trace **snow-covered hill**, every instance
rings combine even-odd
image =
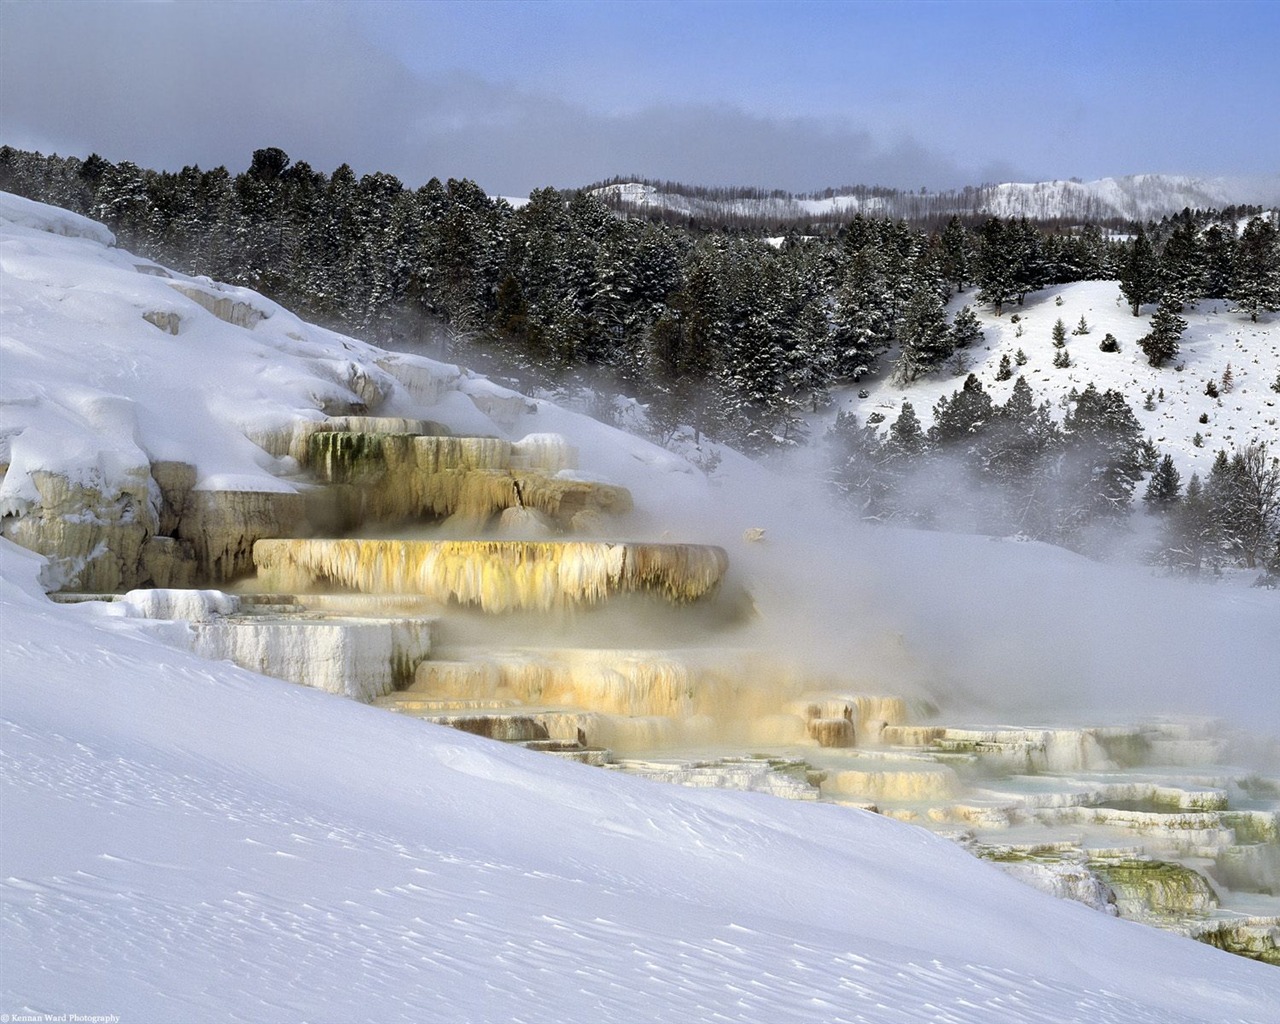
[[[1112,177],[1086,182],[1061,180],[1033,183],[1006,183],[984,188],[979,203],[979,212],[1007,217],[1100,219],[1114,217],[1136,220],[1156,219],[1185,209],[1219,209],[1232,205],[1255,203],[1270,205],[1280,201],[1280,181],[1265,184],[1226,178],[1199,178],[1174,175],[1144,174],[1119,177]]]
[[[890,200],[872,196],[841,195],[827,199],[804,199],[791,196],[723,199],[663,191],[654,185],[632,182],[607,185],[593,190],[593,194],[639,212],[666,212],[688,217],[713,219],[728,216],[782,221],[832,213],[886,215],[890,209]]]
[[[1278,1020],[1280,971],[1037,893],[925,831],[853,808],[676,789],[511,748],[186,654],[156,630],[98,604],[57,606],[43,595],[41,558],[0,540],[0,815],[0,1008],[7,1014],[118,1014],[122,1020],[647,1021],[1265,1022]],[[983,703],[1067,716],[1124,709],[1221,711],[1274,737],[1275,597],[1168,583],[1041,546],[838,526],[808,490],[725,452],[716,486],[672,454],[546,403],[527,400],[455,367],[390,353],[306,324],[260,295],[173,273],[115,248],[100,225],[6,196],[0,203],[0,434],[8,446],[0,495],[10,520],[30,510],[55,472],[89,491],[153,497],[138,471],[163,459],[195,464],[200,488],[290,489],[292,464],[251,441],[281,422],[362,405],[503,438],[558,431],[580,448],[582,473],[628,486],[639,511],[630,528],[729,544],[736,577],[789,650],[825,654],[864,675],[966,693]],[[766,528],[765,544],[733,543],[746,525]]]
[[[887,354],[879,373],[840,395],[836,409],[856,412],[863,423],[877,413],[884,418],[884,429],[898,416],[903,400],[910,401],[926,427],[936,401],[960,388],[967,373],[974,373],[997,404],[1006,402],[1019,374],[1026,378],[1038,402],[1048,401],[1060,422],[1068,393],[1092,383],[1100,390],[1116,389],[1125,395],[1146,435],[1164,452],[1172,455],[1185,483],[1193,472],[1205,479],[1218,449],[1232,452],[1260,442],[1280,447],[1280,394],[1272,389],[1280,370],[1280,314],[1262,314],[1256,324],[1224,300],[1205,300],[1181,314],[1188,323],[1177,358],[1160,368],[1152,367],[1136,342],[1149,332],[1154,306],[1143,306],[1141,316],[1134,318],[1115,282],[1081,282],[1048,288],[1028,296],[1024,308],[1009,307],[998,317],[976,302],[971,291],[952,298],[951,313],[971,302],[984,331],[983,344],[961,351],[957,372],[939,371],[903,388],[888,383],[894,352]],[[1071,366],[1055,368],[1052,335],[1057,319],[1064,323]],[[1109,333],[1119,342],[1119,352],[1102,352],[1100,342]],[[1013,377],[997,381],[1001,357],[1010,359]],[[1210,381],[1220,390],[1216,398],[1205,393]],[[1083,317],[1089,332],[1075,335]],[[1027,362],[1019,367],[1015,356],[1021,350]],[[1222,379],[1229,372],[1229,390],[1222,390]]]
[[[1119,218],[1133,220],[1155,219],[1187,209],[1217,209],[1240,204],[1280,205],[1280,178],[1243,179],[1144,174],[1088,181],[1059,180],[1031,183],[1006,183],[925,194],[850,192],[819,198],[803,198],[791,195],[730,198],[663,190],[655,185],[636,182],[612,184],[593,190],[600,196],[636,212],[662,212],[701,219],[756,219],[770,223],[835,215],[850,216],[855,213],[893,217],[944,216],[953,214],[1089,221]]]

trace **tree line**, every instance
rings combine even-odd
[[[1122,393],[1090,384],[1063,397],[1064,415],[1059,423],[1048,402],[1036,403],[1024,376],[1018,376],[1006,403],[996,404],[972,373],[961,388],[936,403],[927,429],[908,400],[882,435],[875,414],[862,424],[853,413],[840,413],[823,441],[830,489],[861,519],[918,526],[956,528],[999,536],[1016,535],[1087,551],[1101,549],[1129,520],[1139,483],[1150,474],[1141,502],[1155,522],[1155,537],[1145,552],[1150,561],[1189,576],[1215,572],[1230,564],[1265,569],[1271,585],[1280,585],[1280,462],[1262,442],[1232,454],[1220,449],[1206,481],[1194,473],[1185,488],[1172,458],[1142,436],[1139,423]]]

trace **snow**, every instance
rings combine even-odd
[[[837,396],[836,409],[856,412],[862,424],[876,411],[885,417],[882,430],[896,419],[903,400],[911,402],[926,429],[937,400],[961,388],[967,373],[974,373],[997,405],[1006,402],[1019,375],[1024,376],[1038,402],[1050,401],[1052,415],[1061,422],[1067,392],[1094,384],[1101,391],[1115,389],[1124,393],[1146,437],[1152,438],[1163,453],[1171,454],[1185,484],[1193,471],[1206,478],[1218,448],[1242,449],[1252,443],[1267,442],[1273,450],[1280,446],[1280,396],[1271,387],[1280,371],[1280,315],[1263,313],[1255,324],[1226,300],[1204,300],[1180,314],[1189,324],[1181,339],[1178,357],[1160,368],[1151,367],[1137,343],[1148,332],[1155,305],[1144,305],[1135,318],[1114,281],[1086,281],[1051,287],[1028,296],[1024,307],[1008,306],[999,318],[977,301],[972,290],[952,297],[950,314],[970,304],[986,336],[981,344],[962,351],[964,373],[936,372],[903,389],[887,383],[896,351],[882,356],[880,372]],[[1052,329],[1058,318],[1066,325],[1070,368],[1053,367]],[[1025,366],[1012,365],[1013,377],[1003,382],[995,380],[1002,354],[1012,359],[1020,348],[1028,358]],[[1234,382],[1233,390],[1214,399],[1205,394],[1206,383],[1221,380],[1229,364]],[[1121,346],[1118,353],[1103,353],[1098,345],[1107,333],[1113,334]],[[1086,335],[1073,334],[1083,315],[1090,331]],[[1152,410],[1144,408],[1144,395],[1154,391]],[[1203,446],[1194,445],[1195,434],[1202,434]],[[863,388],[870,393],[864,400],[855,396]]]
[[[0,194],[0,218],[12,225],[38,232],[75,238],[86,238],[106,246],[115,245],[115,237],[105,226],[79,214],[5,192]]]
[[[1219,209],[1253,200],[1258,186],[1228,178],[1200,178],[1176,175],[1141,174],[1121,177],[1110,177],[1088,182],[1054,180],[1035,183],[1006,183],[995,186],[982,202],[982,212],[1005,217],[1051,218],[1089,213],[1094,217],[1117,217],[1142,221],[1185,209]],[[1272,183],[1271,201],[1276,199],[1276,184]]]
[[[154,624],[109,605],[55,606],[38,585],[42,559],[0,540],[0,753],[1,1011],[121,1015],[121,1020],[638,1021],[1268,1022],[1280,1020],[1280,974],[1270,968],[1042,894],[923,830],[856,809],[745,793],[684,789],[559,761],[195,656]],[[186,300],[81,219],[4,200],[0,207],[4,371],[0,429],[14,453],[0,495],[20,504],[39,469],[125,484],[140,460],[188,460],[204,482],[277,489],[282,461],[249,440],[369,385],[386,394],[377,414],[483,425],[499,437],[562,434],[578,449],[580,472],[629,487],[637,502],[636,532],[731,544],[731,575],[752,582],[756,608],[792,649],[841,641],[890,684],[921,678],[984,691],[993,702],[1026,690],[1055,699],[1069,670],[1078,712],[1120,692],[1153,708],[1229,694],[1234,714],[1274,730],[1275,598],[1180,587],[1047,548],[896,531],[837,531],[803,489],[727,453],[714,486],[681,458],[551,404],[508,394],[456,368],[383,352],[305,323],[254,293],[200,285],[269,314],[247,328]],[[154,308],[180,312],[177,336],[141,319]],[[1063,611],[1085,608],[1080,629],[1053,630]],[[154,614],[171,598],[130,598],[130,609]],[[992,643],[991,623],[1036,643]],[[765,528],[765,543],[734,541],[752,527]],[[224,610],[201,596],[202,614]]]
[[[1144,221],[1190,209],[1216,209],[1243,204],[1273,205],[1280,201],[1280,177],[1273,175],[1254,179],[1222,177],[1205,178],[1162,174],[1141,174],[1088,181],[1056,180],[1028,183],[1004,183],[916,196],[909,191],[885,197],[842,193],[825,198],[807,199],[792,196],[724,199],[683,195],[636,182],[614,184],[595,189],[592,194],[612,198],[634,209],[667,211],[684,216],[725,217],[749,217],[786,220],[829,215],[903,216],[922,206],[935,213],[981,214],[1005,217],[1102,219],[1117,218]]]

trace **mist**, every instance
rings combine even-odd
[[[829,490],[829,454],[821,435],[781,454],[754,461],[705,437],[697,448],[686,426],[669,446],[685,473],[659,476],[633,495],[636,509],[609,536],[636,541],[706,543],[722,546],[729,555],[729,571],[717,600],[670,608],[639,599],[610,602],[606,607],[547,617],[514,615],[497,624],[478,614],[455,625],[460,645],[755,649],[828,682],[833,691],[894,695],[932,703],[945,723],[1072,727],[1127,725],[1168,715],[1217,718],[1259,737],[1265,758],[1280,758],[1280,591],[1247,586],[1252,578],[1198,580],[1162,574],[1148,559],[1159,525],[1142,511],[1137,485],[1134,510],[1123,523],[1099,525],[1075,537],[1085,553],[1015,534],[992,536],[988,510],[1011,506],[1014,497],[974,481],[959,455],[937,453],[904,483],[913,505],[928,512],[930,529],[862,521]],[[618,381],[605,372],[578,368],[571,387],[548,393],[558,406],[539,408],[540,428],[576,436],[590,417],[655,441],[644,406],[617,394]],[[581,470],[589,479],[614,480],[632,476],[635,458],[651,459],[653,450],[609,429],[609,442],[581,451]],[[1044,481],[1040,498],[1051,505],[1072,496]],[[435,526],[417,535],[439,536]]]
[[[811,455],[794,463],[745,472],[736,464],[720,478],[705,508],[665,506],[668,535],[720,542],[730,553],[730,582],[741,581],[751,596],[752,619],[745,629],[771,650],[841,678],[856,691],[926,698],[936,703],[945,721],[1050,726],[1120,725],[1167,715],[1217,717],[1273,743],[1280,734],[1280,599],[1274,591],[1231,582],[1200,582],[1162,576],[1135,556],[1142,546],[1135,540],[1130,554],[1113,548],[1103,562],[1050,544],[941,529],[925,530],[859,522],[833,502],[816,479]],[[743,531],[763,529],[763,541],[746,542]]]

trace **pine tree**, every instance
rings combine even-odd
[[[899,330],[902,352],[894,370],[894,381],[900,384],[908,384],[940,365],[954,350],[952,337],[948,328],[942,299],[933,287],[925,285],[915,289]]]
[[[804,397],[815,413],[830,403],[830,386],[834,373],[835,354],[831,341],[831,333],[825,312],[817,301],[811,301],[803,306],[793,326],[786,355],[786,375],[789,385],[797,395]]]
[[[1005,304],[1014,300],[1019,294],[1019,284],[1014,269],[1010,242],[1004,221],[997,217],[991,217],[981,228],[979,234],[979,245],[974,276],[979,288],[978,299],[991,304],[996,316],[1000,316]]]
[[[1137,419],[1120,392],[1110,389],[1100,393],[1092,383],[1077,395],[1063,422],[1066,461],[1062,467],[1063,529],[1068,536],[1094,518],[1118,520],[1128,513],[1134,487],[1143,474],[1142,435]]]
[[[1271,456],[1266,442],[1251,444],[1228,459],[1224,450],[1218,452],[1206,489],[1217,527],[1226,542],[1249,569],[1268,559],[1274,546],[1280,542],[1280,458]]]
[[[1156,553],[1156,560],[1176,572],[1195,575],[1207,568],[1216,568],[1220,563],[1220,547],[1209,502],[1198,474],[1193,474],[1188,483],[1184,497],[1170,508],[1169,514],[1162,516],[1163,528],[1160,546]]]
[[[1141,304],[1155,301],[1158,296],[1159,276],[1159,266],[1154,252],[1144,230],[1140,227],[1120,266],[1120,289],[1130,306],[1135,317],[1139,315]]]
[[[957,313],[951,328],[953,346],[957,349],[962,349],[979,344],[984,340],[984,333],[976,316],[969,305],[965,305]]]
[[[1202,246],[1204,267],[1203,282],[1204,297],[1218,299],[1226,298],[1233,289],[1235,279],[1236,237],[1234,225],[1213,224],[1204,231]]]
[[[1243,230],[1237,249],[1235,283],[1228,295],[1256,323],[1259,312],[1280,310],[1280,234],[1271,218],[1254,217]]]
[[[882,446],[873,427],[860,425],[856,414],[840,411],[825,439],[831,488],[841,500],[863,518],[877,519],[886,513],[886,478],[882,470],[883,457]]]
[[[1184,216],[1179,218],[1177,226],[1166,241],[1160,256],[1157,289],[1176,312],[1180,312],[1185,304],[1199,299],[1205,292],[1205,259],[1195,224],[1188,211]]]
[[[1151,320],[1151,329],[1148,334],[1139,339],[1138,344],[1146,355],[1151,366],[1159,368],[1177,356],[1179,351],[1179,340],[1188,323],[1174,312],[1176,303],[1162,301]]]
[[[1008,354],[1004,353],[1001,357],[995,377],[996,381],[1003,381],[1011,379],[1013,375],[1012,365]]]
[[[922,505],[919,489],[907,485],[929,473],[926,467],[931,455],[931,446],[910,402],[904,400],[898,417],[890,426],[882,449],[879,470],[883,496],[880,513],[885,518],[920,523],[928,521],[929,509]]]
[[[1144,493],[1143,500],[1150,511],[1157,513],[1166,513],[1175,507],[1180,499],[1181,478],[1170,455],[1164,455],[1152,476]]]
[[[1055,353],[1052,363],[1055,368],[1063,369],[1068,368],[1072,365],[1070,354],[1065,347],[1060,349]]]
[[[969,278],[970,256],[970,245],[968,235],[958,216],[952,215],[942,233],[940,239],[941,258],[940,263],[943,275],[948,284],[958,292],[963,290]]]
[[[929,439],[934,445],[942,447],[960,445],[972,450],[974,441],[991,418],[994,404],[975,374],[969,374],[962,388],[949,397],[940,398],[933,411],[934,424],[929,433]]]
[[[1100,350],[1107,353],[1113,353],[1118,352],[1120,347],[1118,342],[1114,335],[1109,332],[1107,332],[1099,345]]]
[[[1052,330],[1053,347],[1061,349],[1066,345],[1066,328],[1062,319],[1058,318],[1055,323]]]
[[[1050,532],[1048,500],[1051,490],[1049,475],[1046,471],[1061,443],[1061,431],[1051,417],[1048,402],[1037,405],[1026,377],[1018,376],[1007,403],[994,409],[992,418],[984,433],[984,478],[996,484],[1001,506],[996,524],[1002,530],[1016,532],[1035,537],[1046,537]]]
[[[929,442],[911,403],[904,400],[898,416],[889,428],[886,444],[890,455],[899,458],[908,458],[922,454],[929,448]]]
[[[1071,332],[1075,335],[1086,335],[1091,332],[1085,317],[1082,314],[1076,328]]]
[[[1006,226],[1006,241],[1013,272],[1013,285],[1019,306],[1023,304],[1026,295],[1045,286],[1049,279],[1049,271],[1046,265],[1044,246],[1039,232],[1025,216]]]
[[[890,347],[894,336],[895,302],[889,266],[881,249],[873,245],[857,252],[853,257],[837,293],[834,319],[835,371],[839,376],[856,380],[874,368],[877,358]]]

